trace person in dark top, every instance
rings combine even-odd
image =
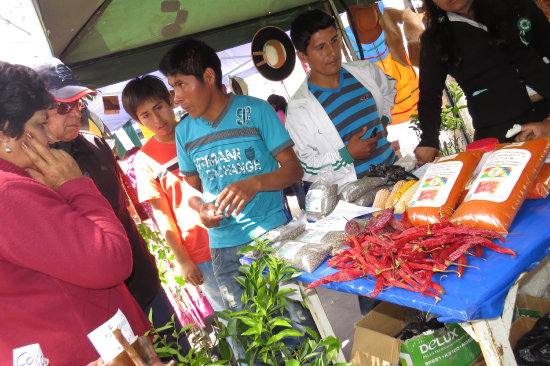
[[[495,136],[502,142],[506,141],[506,132],[515,124],[522,124],[522,131],[514,140],[521,141],[550,136],[550,22],[532,0],[458,0],[451,2],[444,0],[424,0],[424,6],[428,19],[428,25],[421,39],[419,118],[422,133],[419,145],[415,151],[418,161],[425,162],[433,160],[438,151],[442,91],[447,74],[454,77],[464,92],[475,131],[474,140]]]
[[[109,202],[125,230],[132,249],[133,268],[131,274],[124,282],[147,316],[153,309],[153,324],[156,329],[162,327],[171,320],[174,310],[161,286],[155,259],[148,250],[147,245],[137,228],[127,207],[127,201],[120,177],[120,171],[111,149],[105,140],[93,134],[79,130],[81,122],[81,110],[86,107],[86,102],[82,98],[95,92],[79,84],[69,68],[58,60],[53,58],[34,68],[37,72],[54,98],[54,105],[48,111],[48,127],[52,133],[59,141],[55,147],[68,152],[76,161],[84,176],[91,177],[100,192]],[[186,353],[190,348],[187,340],[183,335],[180,345]],[[181,330],[181,326],[175,317],[177,328]]]

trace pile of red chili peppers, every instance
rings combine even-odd
[[[327,265],[340,270],[335,273],[324,277],[311,283],[305,290],[332,282],[344,282],[369,275],[376,280],[374,291],[366,296],[375,297],[386,287],[397,287],[423,294],[440,300],[444,290],[439,283],[432,281],[432,276],[437,272],[447,272],[449,266],[457,266],[456,273],[461,278],[467,265],[467,254],[482,258],[484,248],[505,254],[516,255],[515,251],[497,244],[492,240],[499,239],[504,243],[505,238],[496,231],[470,228],[463,226],[454,227],[449,221],[423,226],[413,227],[409,225],[406,214],[401,215],[401,221],[394,217],[391,209],[386,209],[381,215],[372,218],[364,228],[354,220],[347,222],[345,239],[350,248],[341,252],[327,261]]]

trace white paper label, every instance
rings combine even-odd
[[[291,241],[293,242],[288,242],[286,243],[280,248],[277,251],[281,258],[289,260],[296,258],[296,255],[300,248],[301,248],[306,245],[306,243],[295,241]]]
[[[88,337],[105,363],[109,362],[121,352],[123,351],[123,347],[114,336],[112,332],[116,329],[120,329],[123,336],[129,343],[133,343],[135,336],[130,325],[120,308],[114,316],[102,325],[90,333]]]
[[[458,177],[463,165],[462,161],[450,161],[448,162],[439,162],[434,164],[429,167],[423,177],[419,187],[413,196],[409,204],[409,207],[441,207],[446,202],[453,187]]]
[[[344,231],[347,220],[381,210],[377,208],[367,207],[360,206],[340,200],[331,214],[313,223],[306,223],[306,230],[315,230],[324,232],[335,231]]]
[[[326,236],[327,232],[314,230],[310,230],[312,231],[307,231],[299,240],[306,243],[320,243],[324,236]]]
[[[33,344],[22,347],[13,350],[13,366],[46,366],[47,364],[39,344]]]
[[[315,212],[320,213],[322,208],[321,206],[322,204],[322,197],[323,195],[322,190],[318,189],[310,189],[306,195],[306,211],[311,212]]]
[[[495,151],[489,157],[477,177],[464,201],[477,200],[484,200],[496,202],[502,202],[507,200],[531,157],[530,151],[523,149],[510,149],[508,148]]]

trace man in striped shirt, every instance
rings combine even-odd
[[[371,164],[394,164],[396,157],[387,139],[386,127],[391,121],[391,113],[396,93],[395,80],[385,75],[379,67],[367,61],[361,61],[342,64],[341,49],[341,39],[336,29],[335,20],[323,11],[311,10],[298,16],[293,22],[291,28],[291,37],[301,61],[309,65],[311,72],[290,101],[288,105],[286,127],[295,144],[294,148],[304,170],[304,180],[311,183],[316,180],[320,172],[328,170],[339,185],[363,177]]]
[[[312,10],[299,15],[291,24],[291,37],[301,62],[308,64],[311,70],[307,78],[291,99],[287,107],[286,127],[295,144],[294,149],[304,171],[304,185],[306,189],[322,174],[329,174],[335,183],[342,184],[363,177],[371,165],[380,163],[390,165],[396,161],[396,157],[387,139],[386,127],[391,121],[391,113],[396,93],[395,80],[385,75],[379,67],[367,61],[361,61],[342,64],[341,47],[341,38],[337,32],[334,18],[320,10]],[[364,296],[358,296],[360,310],[363,316],[380,302]]]

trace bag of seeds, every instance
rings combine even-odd
[[[318,180],[311,185],[306,195],[306,210],[307,220],[312,221],[316,221],[330,214],[336,206],[338,202],[338,184],[332,182],[330,174],[321,173]]]
[[[386,178],[382,177],[369,177],[367,176],[360,179],[346,184],[342,189],[339,195],[339,198],[347,202],[353,202],[355,201],[364,195],[369,191],[386,183]]]
[[[279,258],[284,260],[292,266],[310,273],[319,267],[327,257],[331,250],[330,244],[306,243],[294,240],[284,240],[273,243],[273,248],[276,249],[275,255]]]
[[[326,244],[331,245],[330,255],[333,256],[350,247],[343,243],[343,239],[346,234],[344,231],[333,231],[325,232],[314,230],[306,230],[295,239],[305,243],[317,243],[325,245]]]
[[[261,241],[264,240],[269,240],[268,246],[270,246],[272,242],[283,240],[291,240],[296,238],[304,232],[307,221],[306,219],[306,215],[302,213],[298,216],[288,223],[275,228],[264,233],[257,238]],[[253,250],[248,252],[244,253],[244,256],[250,258],[257,259],[260,253],[256,250]],[[250,243],[254,245],[254,242]]]

